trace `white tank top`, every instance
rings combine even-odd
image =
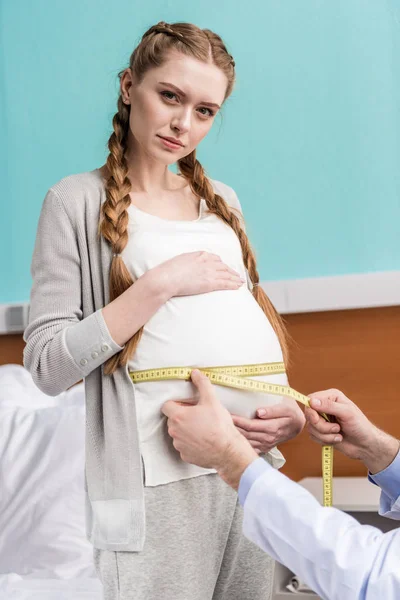
[[[129,371],[172,366],[195,366],[199,367],[258,363],[282,361],[282,352],[276,335],[269,321],[247,287],[244,283],[238,290],[223,290],[194,295],[173,297],[162,306],[146,324],[135,354],[128,362]],[[222,260],[246,279],[247,274],[243,261],[240,243],[233,230],[214,214],[208,212],[206,202],[201,199],[198,219],[191,221],[169,220],[146,213],[132,204],[129,208],[128,243],[121,256],[133,277],[137,279],[148,270],[180,254],[202,250],[218,254]],[[216,473],[214,469],[206,469],[182,461],[167,431],[166,418],[160,410],[166,400],[185,400],[198,397],[195,386],[189,381],[170,380],[134,384],[136,409],[141,453],[144,464],[145,486],[154,486],[209,473]],[[282,401],[281,397],[214,386],[220,401],[233,414],[254,418],[256,409]],[[275,467],[279,468],[286,462],[279,449],[275,448],[264,457]],[[254,377],[260,380],[287,385],[286,374]]]

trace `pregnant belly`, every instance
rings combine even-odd
[[[239,290],[227,290],[198,295],[172,298],[148,321],[134,357],[129,362],[129,370],[140,370],[170,366],[187,366],[198,367],[282,362],[282,352],[276,335],[268,319],[248,289],[243,285]],[[165,418],[161,411],[162,404],[168,400],[183,400],[197,402],[198,397],[195,386],[189,381],[160,381],[134,384],[140,440],[145,441],[164,425]],[[281,402],[283,397],[254,392],[250,392],[214,385],[216,394],[225,407],[233,414],[254,418],[257,408]],[[258,380],[287,385],[286,374],[253,377]]]

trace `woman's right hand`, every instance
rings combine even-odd
[[[235,290],[241,287],[245,282],[235,270],[226,265],[218,255],[204,251],[197,251],[181,254],[155,267],[153,271],[158,270],[157,276],[161,278],[161,282],[168,290],[170,297],[200,294],[218,290]]]

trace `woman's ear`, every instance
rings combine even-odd
[[[121,77],[120,85],[120,89],[121,95],[124,101],[128,101],[129,104],[130,102],[130,91],[133,81],[133,75],[131,69],[128,67],[123,73]]]

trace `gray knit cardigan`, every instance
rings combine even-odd
[[[111,376],[104,376],[103,364],[123,348],[113,340],[100,310],[109,303],[109,273],[111,261],[111,248],[104,238],[96,239],[101,205],[105,200],[104,184],[99,169],[90,171],[65,177],[49,189],[44,199],[39,219],[31,266],[32,286],[30,297],[29,321],[24,333],[24,363],[38,388],[48,395],[56,396],[84,378],[86,409],[85,474],[86,510],[86,536],[95,548],[116,551],[139,551],[143,549],[145,538],[145,514],[142,463],[140,454],[134,396],[134,385],[128,374],[128,367],[119,369]],[[210,180],[213,187],[231,206],[241,211],[240,203],[233,189],[219,181]]]

